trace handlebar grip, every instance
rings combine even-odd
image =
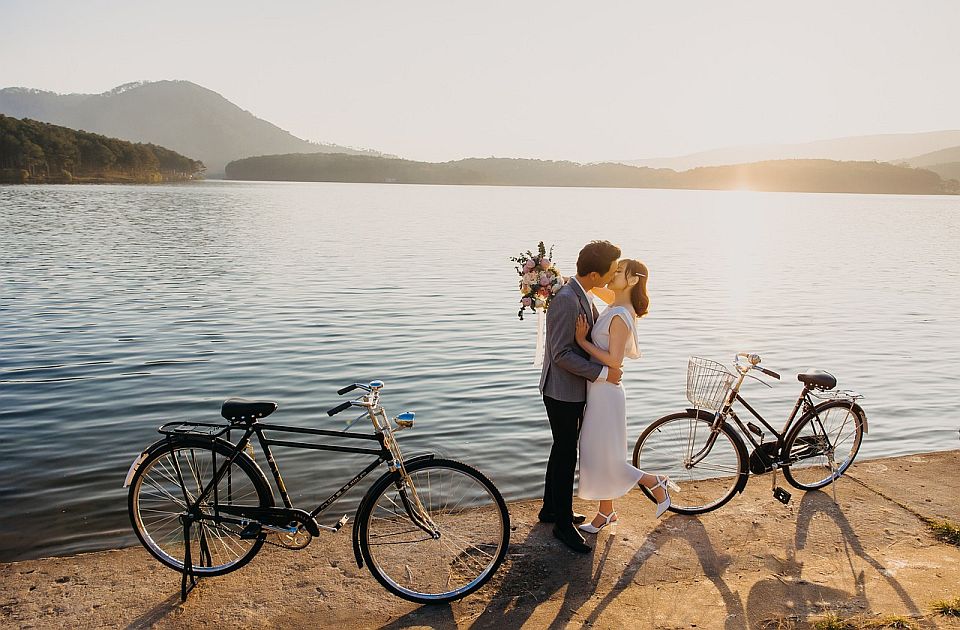
[[[779,374],[771,370],[757,366],[755,366],[755,370],[756,369],[766,374],[779,380],[781,378]]]
[[[352,406],[352,402],[348,401],[337,406],[327,411],[328,416],[332,416]]]
[[[357,388],[357,384],[351,384],[338,390],[338,395],[342,395],[347,393]]]

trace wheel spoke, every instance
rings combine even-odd
[[[391,485],[377,497],[363,525],[361,543],[369,557],[371,571],[392,591],[414,601],[447,601],[479,587],[492,573],[500,563],[509,533],[505,528],[507,516],[491,490],[467,467],[451,462],[433,460],[407,471],[414,491],[438,529],[440,538],[435,538],[413,524],[405,509],[400,505],[396,489]]]
[[[713,416],[708,419],[695,416],[691,413],[683,413],[658,420],[647,429],[638,441],[635,453],[635,464],[650,473],[665,474],[680,484],[684,491],[672,495],[672,510],[689,513],[701,513],[715,508],[729,500],[736,491],[741,472],[746,469],[746,463],[741,460],[741,451],[724,429],[713,429]],[[695,455],[701,458],[697,463],[687,468]]]
[[[179,570],[183,565],[186,551],[180,517],[188,510],[183,498],[184,492],[192,503],[212,483],[217,470],[212,466],[213,458],[210,447],[175,445],[145,460],[135,476],[131,488],[133,499],[131,516],[141,540],[150,552],[167,565]],[[200,518],[191,525],[189,542],[195,571],[200,575],[224,573],[245,563],[262,546],[262,538],[240,539],[238,527],[231,523],[216,521],[213,489],[201,504],[191,506],[191,511]],[[218,500],[224,504],[259,506],[272,504],[269,487],[262,477],[244,467],[235,460],[218,484]],[[230,460],[225,454],[217,452],[217,469],[222,468]],[[177,473],[178,467],[183,481],[181,486]],[[230,482],[232,493],[226,492]]]

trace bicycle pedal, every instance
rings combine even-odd
[[[240,533],[239,538],[247,540],[252,539],[256,539],[260,534],[262,529],[260,523],[254,522],[249,522]]]
[[[776,487],[773,492],[773,496],[784,505],[788,504],[791,498],[791,493],[781,487]]]
[[[332,526],[320,525],[318,526],[322,529],[334,533],[338,532],[348,521],[349,517],[345,514],[339,521]]]

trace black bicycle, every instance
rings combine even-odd
[[[735,374],[719,363],[696,357],[690,357],[687,376],[687,398],[694,407],[656,420],[639,436],[633,455],[633,465],[668,475],[680,488],[671,493],[671,511],[683,514],[700,514],[719,508],[744,489],[750,473],[757,474],[773,471],[773,494],[781,503],[788,504],[791,494],[776,484],[776,471],[780,469],[791,486],[805,491],[825,487],[840,477],[854,461],[867,428],[867,416],[857,401],[863,396],[850,390],[834,390],[838,380],[831,374],[821,370],[810,370],[797,376],[803,388],[789,417],[779,432],[739,395],[745,376],[761,380],[749,373],[755,370],[779,380],[777,373],[759,366],[761,359],[757,354],[739,353],[734,361]],[[763,428],[750,421],[744,422],[733,409],[734,402],[740,403],[762,424]],[[754,447],[750,454],[740,434],[745,435]],[[765,428],[772,438],[767,442]]]
[[[368,489],[356,511],[352,542],[358,566],[366,565],[377,580],[392,593],[418,603],[441,603],[461,598],[479,589],[498,570],[508,548],[510,528],[507,506],[494,484],[478,470],[460,462],[428,455],[404,459],[394,435],[414,425],[415,413],[405,412],[389,421],[380,401],[382,381],[353,385],[339,389],[340,396],[358,388],[365,393],[326,412],[331,416],[352,407],[360,407],[375,429],[372,434],[293,427],[260,422],[279,407],[275,402],[232,399],[223,403],[221,413],[227,423],[171,422],[158,428],[163,437],[141,453],[131,465],[124,484],[129,487],[129,513],[136,535],[149,552],[162,563],[182,573],[181,596],[184,600],[199,577],[222,575],[246,565],[266,543],[302,550],[322,530],[337,532],[348,520],[346,514],[334,527],[320,525],[315,518],[372,471],[385,462],[388,470]],[[271,446],[366,454],[377,458],[309,513],[292,505]],[[369,447],[322,444],[268,438],[265,432],[312,435],[373,442]],[[254,434],[262,450],[283,504],[278,507],[267,477],[252,457]],[[241,432],[240,440],[231,442],[231,432]]]

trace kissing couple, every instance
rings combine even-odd
[[[626,436],[625,392],[621,385],[623,358],[640,358],[636,328],[637,321],[647,313],[649,302],[646,287],[649,271],[639,260],[620,259],[621,249],[608,241],[592,241],[579,252],[576,273],[552,299],[548,310],[543,364],[539,388],[543,398],[553,438],[546,474],[540,522],[554,522],[553,535],[576,552],[586,553],[592,550],[578,530],[593,534],[618,521],[612,502],[638,485],[646,487],[657,502],[656,517],[660,517],[670,506],[669,480],[666,476],[648,474],[632,466],[625,458]],[[584,515],[573,513],[573,488],[579,443],[580,460],[579,498],[599,501],[597,514],[588,524]],[[592,299],[594,295],[609,305],[599,314]]]

